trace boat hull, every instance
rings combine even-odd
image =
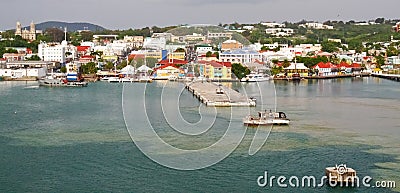
[[[291,120],[285,119],[286,120],[280,119],[269,119],[265,120],[245,120],[243,121],[244,125],[252,126],[265,125],[289,125],[290,121]]]
[[[86,82],[65,82],[61,80],[39,80],[39,84],[40,86],[55,87],[85,87],[89,84]]]

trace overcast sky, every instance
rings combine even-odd
[[[378,17],[383,17],[389,19],[395,19],[400,18],[399,10],[400,0],[285,0],[140,0],[142,1],[134,0],[2,0],[1,4],[0,19],[0,30],[15,28],[15,22],[20,21],[23,26],[27,26],[32,20],[36,23],[47,21],[86,22],[100,25],[109,29],[120,29],[139,28],[147,26],[165,26],[181,24],[207,24],[230,23],[236,22],[243,23],[257,23],[261,21],[272,21],[281,22],[285,21],[296,22],[303,19],[323,22],[329,20],[341,20],[346,21],[353,20],[357,21],[374,19]]]

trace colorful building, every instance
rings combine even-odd
[[[160,67],[158,67],[154,69],[153,75],[153,79],[156,80],[166,80],[173,76],[176,77],[180,77],[184,76],[184,71],[181,69],[179,67],[188,63],[187,61],[183,60],[162,60],[156,65]]]
[[[199,61],[199,68],[200,76],[214,80],[231,80],[232,78],[232,66],[230,62],[226,62],[206,61]]]

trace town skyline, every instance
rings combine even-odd
[[[297,22],[303,20],[322,22],[330,20],[345,21],[366,21],[381,17],[388,19],[398,19],[396,13],[396,5],[400,5],[399,1],[393,0],[387,0],[384,5],[380,2],[368,0],[367,1],[357,0],[348,1],[342,0],[335,1],[335,3],[312,0],[297,1],[293,0],[278,1],[274,0],[263,1],[259,0],[243,1],[210,0],[199,2],[191,1],[171,0],[166,5],[164,1],[154,0],[144,2],[119,0],[115,5],[110,5],[110,3],[103,0],[97,1],[81,1],[73,0],[69,1],[69,5],[78,5],[70,8],[61,8],[69,6],[60,1],[40,0],[30,6],[19,6],[22,1],[9,1],[3,2],[4,7],[19,7],[16,15],[14,9],[5,9],[2,13],[8,17],[0,17],[0,30],[14,29],[17,20],[26,25],[31,22],[38,23],[49,21],[78,22],[86,22],[95,24],[112,30],[147,27],[154,26],[168,26],[184,24],[206,24],[217,25],[220,23],[257,23],[263,21],[280,22]],[[325,8],[329,5],[329,9]]]

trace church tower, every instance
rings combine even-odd
[[[15,35],[18,36],[16,35],[22,36],[22,30],[21,23],[18,21],[16,24],[16,28]]]
[[[30,33],[36,33],[35,24],[34,25],[33,20],[30,25]]]

